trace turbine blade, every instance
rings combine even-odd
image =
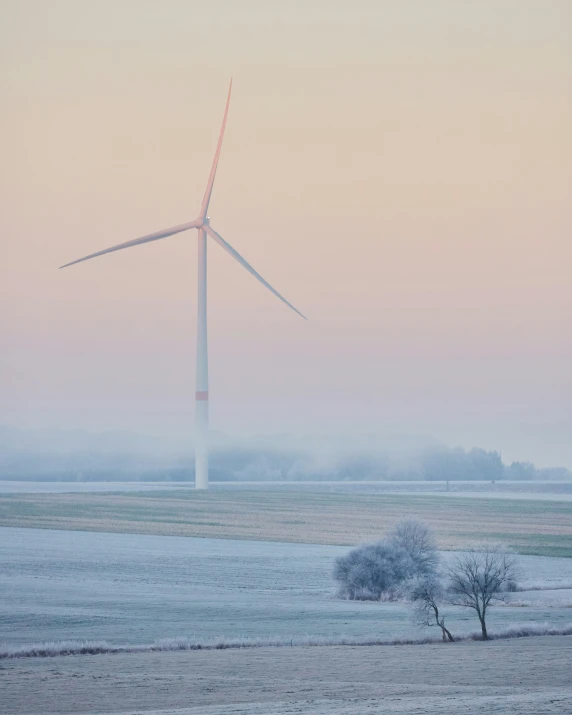
[[[212,238],[230,254],[234,258],[250,273],[272,293],[300,316],[306,320],[308,319],[279,293],[231,246],[209,225],[205,225],[203,228],[208,234]]]
[[[197,220],[195,221],[165,229],[130,241],[125,242],[78,259],[59,267],[64,268],[99,256],[141,244],[158,240],[199,226],[201,222]]]
[[[200,216],[204,219],[207,215],[210,201],[218,164],[222,144],[226,125],[232,88],[232,80],[231,78],[222,125],[216,150],[204,197],[202,202]]]

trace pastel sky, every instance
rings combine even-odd
[[[310,320],[303,322],[263,288],[215,244],[209,247],[209,338],[212,428],[235,434],[275,433],[348,435],[406,433],[431,435],[448,443],[501,449],[505,458],[572,466],[572,243],[572,3],[567,0],[208,0],[49,0],[2,0],[0,4],[0,240],[0,422],[25,427],[79,427],[193,435],[197,234],[187,233],[60,271],[57,266],[91,252],[196,217],[209,170],[231,74],[235,81],[227,132],[210,210],[213,226]]]

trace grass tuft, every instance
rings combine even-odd
[[[277,638],[228,638],[221,636],[217,638],[203,639],[188,637],[180,637],[160,639],[151,644],[133,645],[118,645],[110,644],[105,641],[52,641],[19,646],[0,644],[0,659],[67,656],[77,655],[119,654],[170,651],[185,651],[235,649],[269,647],[280,647],[371,646],[390,646],[436,644],[443,643],[439,637],[377,639],[368,639],[342,636],[326,637],[308,635],[289,639]],[[523,624],[511,626],[489,635],[490,640],[508,639],[538,636],[572,635],[572,623],[560,628],[551,627],[545,624]],[[457,642],[483,640],[480,631],[455,638]]]

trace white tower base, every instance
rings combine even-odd
[[[208,424],[209,420],[208,399],[208,360],[207,337],[207,255],[206,234],[203,229],[199,229],[198,246],[198,303],[197,336],[196,385],[196,414],[195,437],[195,489],[208,489],[208,463],[209,459],[208,440]]]

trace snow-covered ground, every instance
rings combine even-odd
[[[354,715],[480,715],[486,712],[507,715],[561,715],[572,712],[572,687],[570,679],[572,637],[552,636],[500,641],[413,646],[286,648],[100,655],[93,657],[63,657],[2,661],[0,709],[4,715],[43,715],[91,713],[122,715]]]
[[[390,493],[421,494],[437,494],[448,497],[501,498],[572,501],[572,481],[517,481],[503,480],[495,482],[487,481],[452,481],[448,484],[444,481],[308,481],[299,482],[285,481],[257,482],[212,482],[210,488],[216,490],[236,490],[251,489],[276,491],[319,492],[369,494]],[[83,493],[156,491],[175,490],[194,490],[194,482],[184,481],[163,481],[159,482],[137,481],[93,481],[58,481],[0,480],[0,494],[32,493]]]
[[[306,635],[330,637],[340,636],[389,638],[423,636],[412,624],[408,606],[396,603],[368,603],[341,601],[335,597],[331,574],[333,559],[348,547],[162,536],[0,528],[0,641],[16,646],[41,641],[77,639],[105,640],[111,643],[134,644],[181,636],[290,638]],[[500,629],[515,623],[548,623],[555,628],[572,622],[572,559],[520,556],[523,573],[522,586],[528,589],[512,594],[515,605],[496,608],[490,613],[490,630]],[[448,624],[453,632],[462,633],[477,630],[478,623],[471,612],[451,609]]]

